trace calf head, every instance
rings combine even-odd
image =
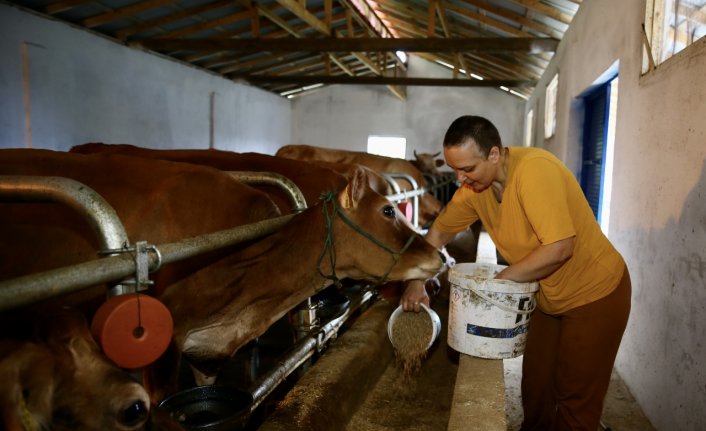
[[[116,366],[103,355],[91,336],[88,325],[82,315],[67,310],[63,310],[45,324],[43,337],[53,352],[59,371],[59,378],[54,397],[54,408],[53,429],[58,430],[80,429],[91,430],[137,430],[142,428],[148,419],[150,402],[148,395],[142,386],[128,374]]]
[[[437,250],[426,242],[420,234],[415,230],[396,206],[384,197],[371,189],[363,176],[357,173],[346,188],[335,197],[323,202],[328,207],[324,212],[333,223],[330,231],[335,249],[335,267],[337,275],[358,279],[374,281],[383,281],[413,279],[425,279],[437,273],[442,265],[442,260]]]
[[[28,429],[47,429],[51,421],[55,386],[54,374],[55,364],[50,350],[45,346],[41,346],[35,343],[4,340],[0,343],[0,379],[3,383],[3,389],[0,393],[0,416],[2,420],[3,429],[7,431],[24,431]]]
[[[442,166],[445,164],[444,160],[435,158],[440,155],[440,151],[434,154],[422,153],[417,153],[415,149],[414,153],[415,159],[410,162],[423,173],[438,174],[437,168]]]
[[[0,346],[0,378],[9,387],[0,394],[0,411],[6,431],[35,429],[67,430],[97,430],[132,431],[148,429],[181,429],[150,411],[150,403],[148,395],[142,386],[133,379],[131,375],[116,366],[103,355],[92,338],[86,321],[80,313],[63,308],[59,313],[52,315],[39,325],[37,341],[13,342],[5,341]]]

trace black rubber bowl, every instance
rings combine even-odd
[[[200,386],[178,392],[170,396],[161,402],[159,407],[165,410],[186,429],[190,431],[235,431],[243,429],[247,424],[253,399],[250,393],[234,388],[222,386]]]

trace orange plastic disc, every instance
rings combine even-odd
[[[155,298],[141,294],[126,294],[110,298],[99,308],[93,319],[91,327],[92,334],[107,356],[119,366],[125,368],[138,368],[146,366],[158,359],[167,348],[171,340],[173,332],[173,320],[167,307]]]
[[[400,210],[409,222],[412,222],[413,218],[413,205],[409,202],[401,202],[397,204]]]

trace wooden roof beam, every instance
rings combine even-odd
[[[239,39],[215,38],[189,39],[160,38],[148,39],[132,42],[131,44],[147,48],[166,51],[177,50],[209,50],[251,52],[272,51],[321,52],[380,52],[384,51],[429,52],[471,52],[494,51],[516,51],[532,53],[549,52],[555,51],[559,41],[552,38],[499,38],[481,37],[479,38],[305,38],[279,38]]]
[[[287,22],[283,20],[276,14],[272,11],[264,7],[257,6],[258,12],[267,18],[275,24],[286,31],[290,34],[296,38],[303,39],[303,36],[295,29],[290,26]],[[329,53],[329,59],[345,72],[350,75],[353,75],[353,72],[348,69],[345,64],[340,61],[333,55]]]
[[[541,14],[551,18],[567,25],[571,23],[572,16],[563,13],[558,9],[547,5],[543,3],[539,0],[510,0],[515,3],[519,4],[529,9],[531,9]]]
[[[294,75],[243,75],[236,77],[254,83],[295,83],[308,85],[311,84],[344,84],[367,85],[437,86],[456,87],[496,87],[500,86],[515,87],[532,87],[536,85],[536,81],[526,80],[491,80],[457,79],[420,78],[398,77],[372,76],[348,76],[344,75],[332,76]]]
[[[326,26],[325,22],[320,21],[317,17],[309,12],[302,4],[295,0],[276,0],[278,3],[286,8],[296,16],[321,33],[330,36],[331,34],[331,29]]]
[[[182,19],[198,15],[204,12],[217,9],[228,6],[232,4],[232,0],[221,0],[213,3],[209,3],[186,9],[161,17],[144,21],[132,26],[121,29],[115,32],[115,37],[123,41],[131,35],[162,26]]]
[[[172,3],[172,0],[150,0],[142,2],[136,3],[125,7],[119,8],[113,11],[97,15],[83,20],[82,23],[86,28],[92,28],[104,24],[122,19],[129,18],[143,11],[154,9],[163,5]]]

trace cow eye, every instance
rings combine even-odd
[[[390,205],[386,205],[386,206],[382,208],[382,212],[385,217],[390,218],[394,218],[395,216],[395,211],[394,207]]]
[[[136,425],[141,422],[148,416],[149,410],[145,404],[141,401],[138,401],[133,404],[125,409],[121,414],[119,418],[119,422],[123,425],[128,426],[132,426]]]

